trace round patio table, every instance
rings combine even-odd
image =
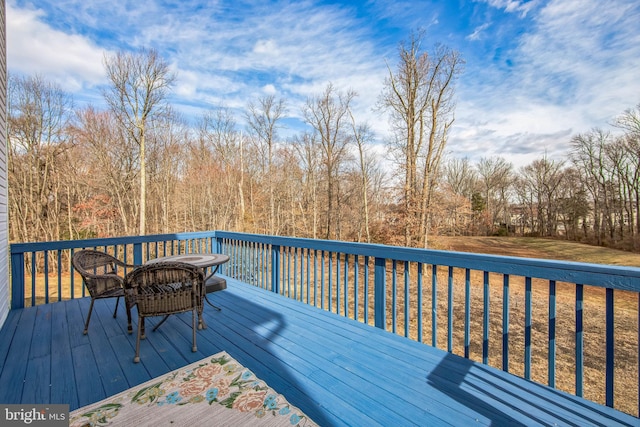
[[[145,264],[150,264],[164,262],[181,262],[186,263],[205,269],[212,267],[216,267],[212,273],[207,278],[213,276],[217,271],[220,265],[229,261],[229,256],[224,254],[184,254],[180,255],[176,255],[166,256],[148,260]]]

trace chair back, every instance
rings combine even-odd
[[[74,268],[81,276],[92,297],[98,297],[117,290],[122,289],[124,276],[126,267],[133,267],[106,253],[94,250],[81,250],[74,253],[72,260],[72,264]]]
[[[165,263],[157,263],[145,265],[137,268],[126,275],[124,285],[131,304],[137,304],[139,315],[144,316],[153,316],[177,313],[191,310],[196,307],[202,310],[204,281],[204,275],[202,269],[190,264],[178,262],[169,262]]]

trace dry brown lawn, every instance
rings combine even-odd
[[[547,239],[526,237],[488,237],[468,236],[452,237],[438,236],[431,239],[431,248],[437,249],[467,252],[534,258],[565,260],[590,263],[633,266],[640,267],[640,254],[562,240]]]
[[[564,241],[530,238],[480,237],[438,237],[431,243],[438,249],[523,257],[564,260],[615,265],[640,266],[640,254]],[[638,293],[615,291],[615,360],[614,407],[638,417],[639,369],[638,363],[639,335],[639,298]],[[585,286],[584,299],[584,397],[602,404],[605,400],[605,290]],[[556,387],[570,393],[575,393],[575,284],[557,283],[556,349]],[[534,279],[532,285],[532,380],[548,385],[548,323],[549,289],[548,282]],[[520,376],[524,375],[524,278],[511,277],[509,293],[510,303],[509,358],[509,371]],[[503,287],[502,276],[491,274],[490,279],[490,365],[502,368],[502,317]],[[479,271],[472,278],[471,359],[482,360],[482,341],[483,279]],[[454,283],[454,353],[463,354],[463,331],[464,279],[457,275]],[[439,276],[438,329],[446,325],[446,277]],[[438,332],[439,347],[446,347],[446,328]]]

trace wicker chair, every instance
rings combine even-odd
[[[135,266],[127,264],[108,254],[103,252],[92,250],[81,250],[73,254],[72,261],[73,267],[82,277],[85,285],[89,291],[91,298],[91,302],[83,333],[87,335],[93,307],[96,299],[112,298],[117,298],[113,317],[116,317],[120,297],[125,297],[125,304],[127,313],[128,325],[128,332],[132,334],[131,314],[130,310],[131,306],[126,299],[124,291],[124,277],[126,268],[134,268]]]
[[[166,316],[154,327],[154,331],[163,324],[170,314],[192,311],[193,342],[192,351],[197,352],[196,337],[196,315],[202,326],[204,275],[201,268],[189,264],[177,262],[167,262],[144,265],[128,273],[125,278],[125,291],[130,302],[137,305],[138,317],[138,330],[134,363],[139,363],[140,340],[145,338],[145,318],[153,316]]]

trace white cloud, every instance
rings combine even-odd
[[[482,34],[490,25],[489,23],[485,23],[475,28],[473,32],[465,38],[472,41],[481,39]]]
[[[541,156],[545,151],[551,156],[566,157],[571,137],[597,126],[605,128],[614,117],[640,101],[640,81],[637,77],[640,66],[640,13],[637,4],[629,0],[623,0],[610,4],[605,9],[598,0],[583,0],[579,2],[552,1],[530,15],[533,24],[523,33],[513,49],[502,54],[509,59],[510,67],[505,67],[502,62],[477,71],[477,76],[462,78],[459,96],[465,102],[460,102],[456,114],[458,118],[451,139],[451,149],[457,152],[469,151],[479,155],[490,153],[497,155],[509,154],[519,162],[529,162]],[[489,1],[492,6],[509,9],[514,2],[502,1]]]
[[[253,49],[253,53],[258,54],[263,54],[269,56],[273,56],[278,55],[278,49],[277,45],[275,41],[271,39],[267,40],[258,40],[255,44]]]
[[[523,39],[520,52],[529,64],[527,76],[531,86],[542,80],[538,76],[546,76],[543,89],[560,92],[562,102],[569,108],[578,108],[592,115],[596,111],[600,112],[600,121],[635,104],[640,93],[640,81],[637,77],[637,71],[640,67],[640,33],[638,25],[640,14],[637,2],[621,1],[604,8],[598,0],[584,1],[578,2],[551,1],[541,12],[537,19],[537,31]]]
[[[10,67],[10,71],[29,75],[40,74],[57,83],[64,89],[70,91],[77,91],[88,85],[94,85],[103,82],[105,77],[102,61],[104,51],[82,36],[74,34],[69,34],[53,29],[43,22],[44,12],[33,9],[19,9],[9,2],[6,9],[7,19],[7,60]]]
[[[475,0],[475,1],[487,3],[492,7],[503,10],[508,13],[518,13],[522,17],[526,16],[528,13],[540,3],[539,0]]]
[[[178,87],[195,98],[214,97],[213,92],[223,93],[225,105],[245,106],[252,98],[266,94],[274,94],[286,98],[290,104],[290,114],[298,114],[294,111],[308,97],[322,92],[330,81],[340,90],[353,89],[359,93],[358,105],[364,106],[355,112],[359,120],[373,119],[370,109],[375,103],[385,75],[384,60],[376,50],[365,28],[352,18],[344,8],[327,6],[319,7],[308,2],[296,2],[280,8],[255,6],[244,11],[241,19],[219,20],[207,13],[189,18],[189,25],[177,25],[176,19],[187,20],[178,12],[158,18],[150,28],[142,29],[143,36],[139,37],[138,42],[144,44],[151,40],[161,41],[164,47],[174,52],[173,62],[178,65]]]
[[[17,7],[12,0],[7,6],[8,60],[10,72],[40,73],[81,94],[104,81],[103,49],[134,49],[145,46],[158,49],[178,73],[173,100],[180,111],[195,117],[200,111],[222,105],[243,110],[249,101],[266,94],[287,99],[290,118],[297,118],[307,97],[321,93],[330,81],[339,90],[354,89],[359,95],[353,103],[357,120],[366,121],[382,136],[389,131],[386,116],[373,111],[387,73],[385,59],[393,66],[397,59],[396,42],[408,36],[410,29],[426,25],[431,40],[447,42],[452,30],[448,26],[450,2],[433,2],[433,8],[416,9],[414,1],[380,1],[367,3],[369,21],[349,1],[320,5],[308,0],[279,2],[276,6],[256,1],[242,8],[227,2],[188,0],[168,3],[151,0],[147,2],[100,0],[60,0],[39,2],[46,11]],[[603,7],[599,0],[564,1],[477,0],[473,6],[477,22],[454,37],[470,56],[467,69],[458,82],[456,119],[449,143],[451,150],[467,157],[506,154],[520,160],[539,157],[544,149],[554,154],[567,145],[571,135],[601,125],[640,101],[640,81],[636,76],[640,65],[639,8],[636,0],[614,0]],[[378,33],[377,23],[393,23]]]
[[[268,84],[264,86],[263,86],[262,90],[265,94],[270,95],[274,95],[278,92],[273,84]]]

